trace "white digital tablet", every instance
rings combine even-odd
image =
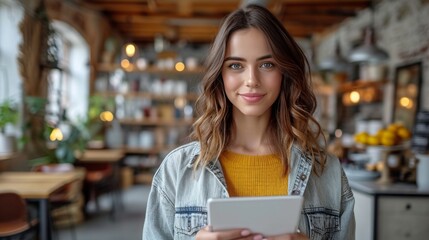
[[[303,200],[303,196],[272,196],[268,197],[240,197],[217,199],[209,199],[207,204],[208,212],[208,223],[211,227],[211,231],[219,231],[240,228],[244,228],[248,229],[253,233],[258,233],[267,236],[274,236],[289,233],[293,233],[297,231]]]

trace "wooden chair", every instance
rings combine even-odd
[[[86,169],[86,174],[84,184],[85,206],[91,201],[94,201],[96,208],[96,212],[100,211],[100,205],[99,207],[98,197],[102,194],[106,193],[111,192],[114,187],[113,184],[113,176],[114,172],[111,164],[101,163],[89,163],[80,165]]]
[[[31,211],[26,202],[21,196],[16,193],[12,192],[0,192],[0,239],[34,239],[37,231],[35,227],[37,225],[38,221],[35,213],[31,212]]]

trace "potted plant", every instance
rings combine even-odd
[[[30,164],[33,168],[39,165],[54,164],[60,164],[62,163],[73,164],[75,160],[74,154],[77,152],[83,152],[89,139],[88,129],[86,127],[86,121],[82,120],[76,121],[69,121],[65,109],[60,115],[61,120],[55,123],[47,120],[45,116],[49,114],[46,109],[47,100],[44,98],[31,96],[27,96],[25,99],[25,109],[27,113],[27,119],[24,125],[24,132],[26,133],[25,146],[29,154]],[[53,133],[56,131],[60,131],[63,136],[61,139],[52,139]]]
[[[6,100],[0,104],[0,155],[8,155],[14,152],[16,147],[15,148],[16,143],[15,136],[7,131],[9,125],[13,125],[12,126],[16,124],[18,120],[19,112],[15,104],[10,100]]]

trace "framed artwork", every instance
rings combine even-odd
[[[394,91],[393,114],[392,121],[401,123],[409,129],[412,129],[415,121],[416,114],[419,109],[421,90],[420,92],[422,81],[422,64],[420,61],[414,63],[398,66],[395,71],[394,86]]]

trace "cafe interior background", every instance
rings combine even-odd
[[[90,221],[88,206],[112,192],[112,208],[116,199],[123,208],[128,206],[120,197],[137,187],[149,187],[153,174],[167,152],[186,141],[195,117],[193,105],[199,93],[198,84],[204,71],[203,63],[205,54],[222,18],[241,5],[252,1],[229,0],[216,1],[200,0],[63,0],[0,0],[0,169],[1,191],[14,190],[3,179],[9,172],[29,172],[43,174],[79,172],[76,178],[45,197],[53,204],[52,195],[61,190],[73,196],[61,208],[50,211],[54,228],[79,228]],[[278,16],[303,49],[310,61],[314,90],[318,100],[318,108],[315,115],[325,131],[328,142],[328,151],[338,156],[343,164],[356,198],[357,239],[424,239],[429,233],[429,23],[429,0],[266,0],[257,2],[266,6]]]

